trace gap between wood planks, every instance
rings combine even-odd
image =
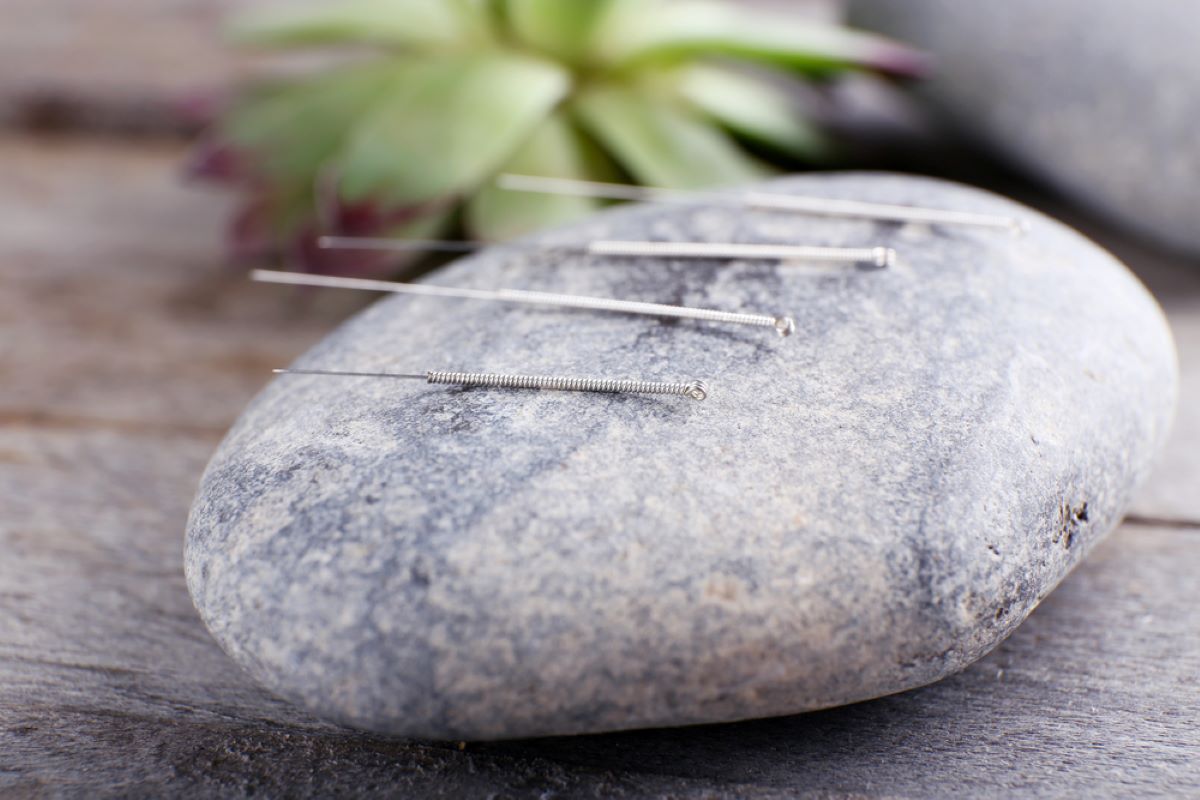
[[[1200,521],[1183,519],[1176,519],[1139,514],[1129,514],[1123,519],[1123,524],[1132,527],[1141,527],[1173,530],[1200,531]]]
[[[45,411],[16,409],[11,411],[0,410],[0,428],[11,427],[31,429],[102,431],[135,434],[169,436],[182,436],[218,442],[225,434],[230,426],[193,425],[177,422],[162,422],[49,412]]]

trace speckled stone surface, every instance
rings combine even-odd
[[[1167,244],[1200,254],[1200,45],[1200,7],[1192,0],[1007,0],[851,0],[852,19],[856,24],[885,32],[930,50],[936,58],[936,75],[928,87],[931,97],[969,132],[1083,202]]]
[[[202,482],[187,536],[186,571],[192,596],[207,626],[232,657],[272,690],[326,717],[363,728],[417,737],[483,739],[673,725],[785,714],[861,700],[932,682],[977,659],[1005,637],[1116,522],[1169,428],[1177,380],[1173,346],[1159,309],[1137,280],[1109,255],[1060,224],[985,192],[935,181],[889,175],[843,174],[788,179],[776,189],[1021,214],[1033,222],[1029,235],[809,218],[696,206],[614,209],[544,241],[575,242],[601,237],[893,245],[902,258],[891,271],[803,274],[775,264],[601,261],[494,250],[457,262],[431,279],[449,285],[504,286],[795,314],[798,331],[786,340],[766,329],[399,296],[374,304],[300,359],[304,367],[413,370],[452,369],[710,380],[709,400],[446,388],[419,383],[284,375],[259,396],[221,445]]]

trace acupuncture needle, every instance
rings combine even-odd
[[[583,245],[551,245],[547,246],[499,244],[465,241],[338,236],[329,235],[318,238],[318,246],[323,249],[416,252],[470,253],[486,248],[536,249],[545,252],[624,258],[644,257],[707,260],[746,260],[775,261],[784,263],[807,262],[842,264],[863,264],[878,268],[894,266],[897,259],[896,250],[886,247],[834,247],[753,243],[749,244],[681,241],[594,240]]]
[[[697,200],[767,210],[782,210],[818,216],[871,219],[885,221],[959,225],[1001,229],[1016,233],[1026,233],[1029,224],[1024,220],[1011,216],[852,200],[751,191],[734,194],[700,190],[683,190],[571,179],[502,173],[495,181],[500,188],[513,191],[632,201],[666,203],[685,203]]]
[[[330,276],[258,269],[250,273],[253,280],[272,283],[361,290],[429,296],[506,302],[672,318],[682,318],[741,325],[772,328],[782,337],[793,333],[796,325],[791,317],[726,311],[634,301],[512,289],[486,290],[335,276]]]
[[[411,380],[424,380],[429,384],[456,385],[466,387],[504,388],[585,392],[655,394],[679,396],[699,401],[707,399],[709,389],[705,381],[671,382],[650,381],[637,379],[618,379],[462,372],[428,371],[422,374],[313,369],[274,369],[274,374],[377,378]]]

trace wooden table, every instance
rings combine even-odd
[[[961,674],[921,690],[831,711],[742,724],[485,745],[401,741],[365,736],[317,721],[262,692],[218,649],[191,607],[180,566],[184,522],[200,473],[223,432],[276,366],[286,364],[354,309],[346,296],[310,298],[303,309],[276,287],[253,286],[221,265],[218,242],[229,199],[179,182],[180,146],[135,139],[189,128],[188,106],[252,65],[223,48],[216,33],[223,13],[241,0],[11,0],[0,36],[0,122],[89,130],[78,139],[0,133],[0,796],[398,796],[775,798],[1198,795],[1200,785],[1200,265],[1155,253],[1076,219],[1138,270],[1164,302],[1178,338],[1183,368],[1181,411],[1172,443],[1129,519],[996,651]],[[833,0],[771,0],[829,17]]]
[[[185,516],[203,466],[219,438],[274,366],[286,364],[351,309],[315,305],[299,311],[274,288],[249,285],[220,265],[218,241],[227,198],[180,184],[178,146],[85,138],[50,139],[13,134],[0,139],[0,690],[0,795],[349,795],[545,797],[586,796],[756,797],[1126,796],[1200,793],[1200,283],[1200,266],[1110,240],[1159,292],[1179,339],[1184,378],[1180,419],[1160,470],[1126,522],[995,652],[961,674],[922,690],[831,711],[742,724],[488,745],[399,741],[356,734],[315,720],[260,691],[220,650],[195,615],[185,588],[180,557]]]

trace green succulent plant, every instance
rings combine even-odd
[[[797,110],[787,81],[822,81],[848,69],[907,75],[919,70],[923,59],[912,50],[879,37],[797,19],[774,17],[716,0],[347,0],[253,12],[237,21],[233,32],[240,43],[275,47],[356,46],[350,62],[289,81],[253,87],[241,95],[219,126],[219,136],[194,160],[195,174],[235,180],[245,188],[246,203],[231,227],[237,253],[287,252],[305,268],[323,271],[364,271],[361,255],[352,264],[315,250],[316,233],[435,236],[454,229],[476,239],[501,240],[588,214],[598,205],[590,199],[507,192],[494,185],[499,172],[695,188],[754,181],[788,165],[821,159],[828,152],[826,136]]]

